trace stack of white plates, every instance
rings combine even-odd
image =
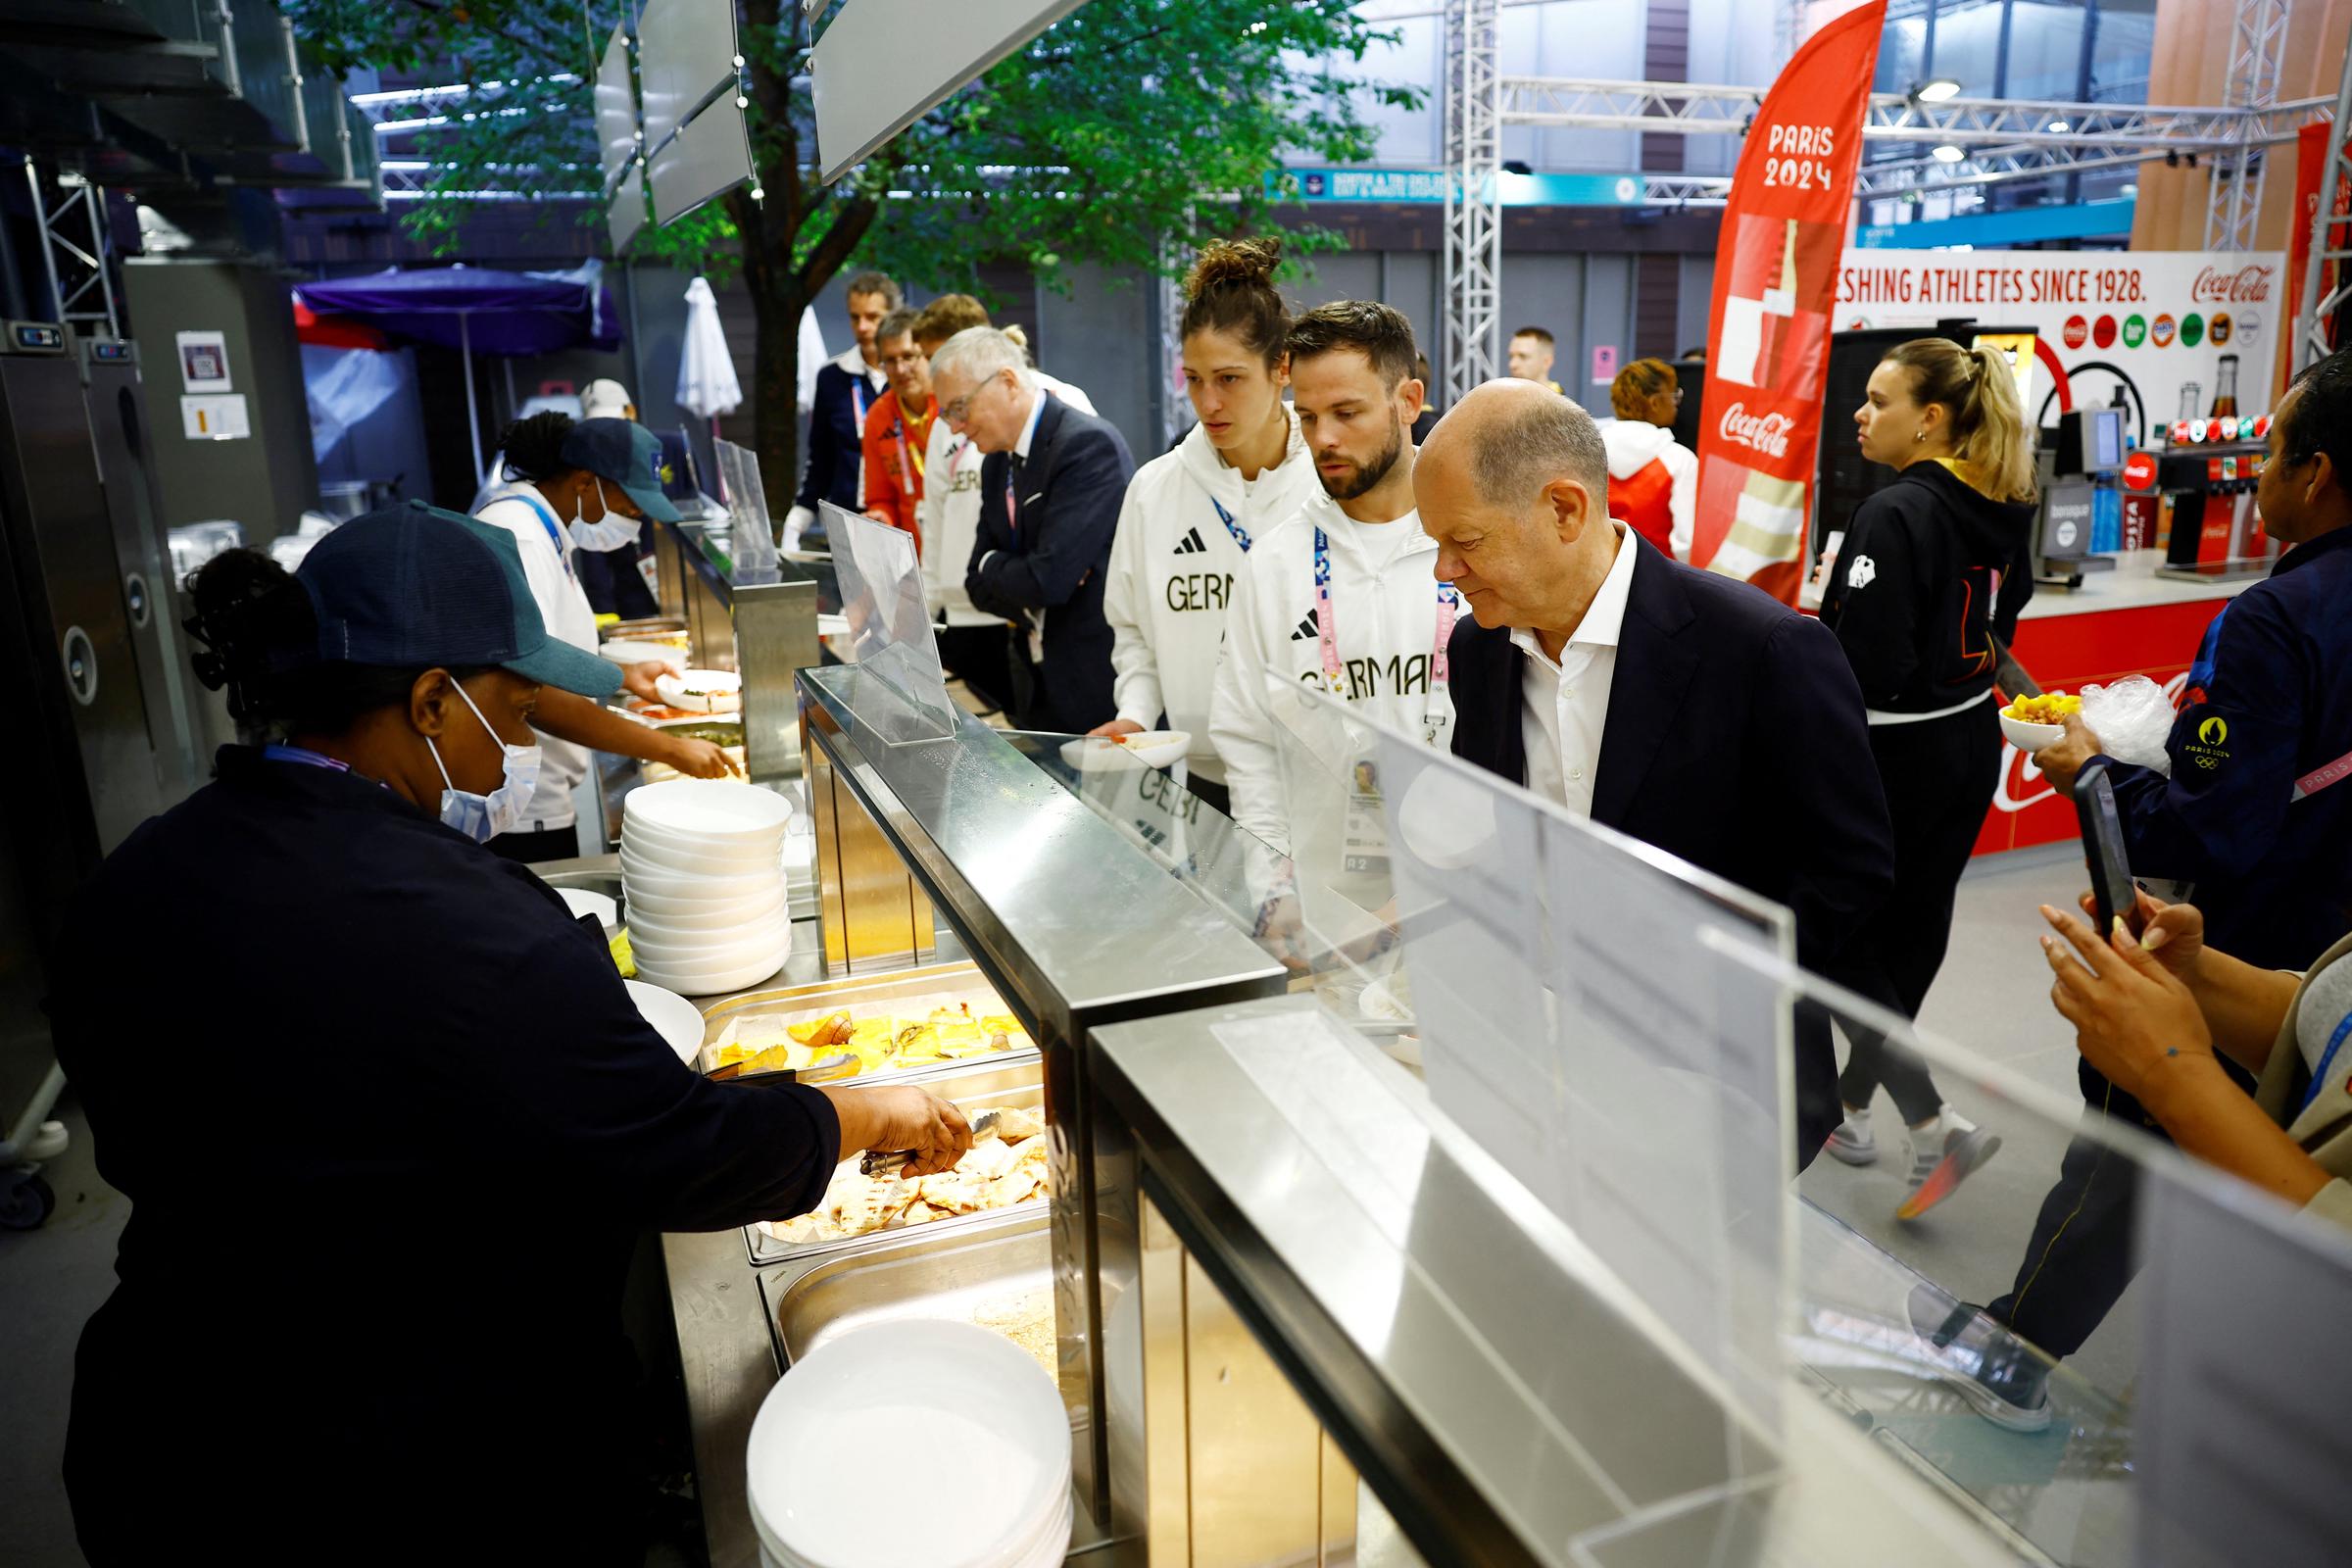
[[[789,953],[790,921],[781,858],[790,803],[772,791],[734,781],[680,779],[636,788],[625,797],[620,860],[631,947],[640,976],[650,983],[687,996],[708,995],[748,986],[776,972]]]
[[[750,1510],[764,1555],[779,1568],[866,1568],[877,1564],[919,1563],[925,1568],[1050,1568],[1065,1559],[1072,1528],[1069,1421],[1054,1384],[1029,1355],[1004,1337],[963,1321],[911,1319],[875,1324],[822,1345],[791,1369],[762,1403],[747,1451]],[[906,1457],[911,1443],[933,1455],[918,1485],[908,1485]]]

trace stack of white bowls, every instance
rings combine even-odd
[[[734,781],[678,779],[640,787],[625,796],[620,860],[631,947],[641,979],[686,996],[709,995],[750,986],[780,969],[789,952],[791,928],[781,854],[791,807],[783,795]]]
[[[748,1443],[748,1500],[764,1560],[778,1568],[863,1568],[906,1562],[931,1568],[1052,1568],[1066,1558],[1072,1527],[1069,1420],[1054,1383],[1026,1351],[989,1330],[961,1321],[911,1319],[875,1324],[822,1345],[790,1369],[761,1405]]]

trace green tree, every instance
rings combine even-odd
[[[1326,61],[1357,62],[1390,34],[1359,19],[1346,0],[1092,0],[917,121],[873,158],[830,186],[820,181],[808,70],[813,30],[796,0],[739,0],[756,179],[715,205],[639,236],[636,251],[727,276],[738,268],[757,314],[758,351],[749,387],[767,493],[789,496],[798,466],[798,323],[804,308],[852,261],[932,288],[973,288],[983,262],[1018,258],[1052,285],[1074,263],[1157,270],[1170,252],[1206,236],[1258,230],[1272,221],[1264,176],[1290,159],[1349,163],[1371,156],[1366,106],[1417,106],[1417,88],[1330,73]],[[473,82],[503,84],[467,100],[470,115],[434,133],[435,194],[407,216],[412,231],[451,241],[472,205],[461,193],[496,185],[565,195],[598,183],[586,78],[612,19],[585,15],[577,0],[290,0],[298,27],[339,69],[462,58]],[[1310,229],[1298,236],[1309,250],[1337,239]]]

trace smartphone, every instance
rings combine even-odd
[[[2079,774],[2074,791],[2080,828],[2092,888],[2098,934],[2105,939],[2119,914],[2135,935],[2140,931],[2136,886],[2131,873],[2119,813],[2105,763],[2094,763]]]

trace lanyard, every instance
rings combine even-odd
[[[873,396],[864,371],[856,372],[853,382],[853,395],[856,428],[862,433],[867,413],[873,401]]]
[[[1444,709],[1449,684],[1448,641],[1457,615],[1458,596],[1450,581],[1437,584],[1437,630],[1431,660],[1423,722],[1425,743],[1435,746],[1451,721]],[[1331,566],[1327,533],[1319,526],[1315,529],[1313,562],[1316,598],[1315,613],[1326,688],[1334,695],[1346,698],[1336,628],[1336,615],[1331,591]]]
[[[1246,556],[1251,548],[1251,540],[1250,535],[1213,495],[1209,500],[1220,521]]]
[[[270,744],[264,749],[265,758],[271,760],[320,767],[335,771],[348,773],[352,771],[350,764],[308,749],[284,744]]]
[[[541,500],[519,486],[512,495],[512,499],[520,501],[531,509],[545,528],[567,576],[573,575],[572,562],[564,546],[564,539],[554,514]]]
[[[1016,501],[1017,483],[1014,474],[1014,465],[1019,461],[1015,459],[1009,459],[1006,467],[1005,506],[1008,529],[1016,534],[1018,526]]]
[[[895,432],[903,493],[910,499],[920,496],[918,481],[923,474],[924,455],[918,448],[913,454],[910,467],[907,432],[907,417],[902,405],[896,423]]]
[[[2296,1113],[2297,1118],[2312,1105],[2326,1088],[2336,1054],[2352,1032],[2352,1013],[2348,1015],[2338,1024],[2313,1071],[2312,1078]]]

